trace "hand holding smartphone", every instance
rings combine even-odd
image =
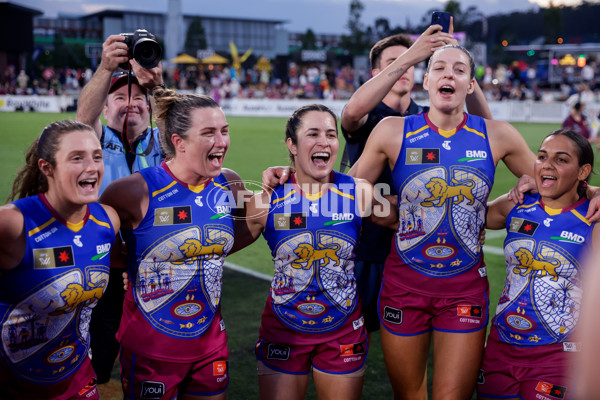
[[[451,18],[451,14],[447,12],[437,11],[433,11],[432,16],[431,25],[435,25],[437,24],[442,26],[442,32],[449,32],[450,22]]]

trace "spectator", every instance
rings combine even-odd
[[[563,121],[562,126],[564,128],[568,128],[590,140],[590,132],[589,125],[586,118],[584,114],[585,104],[578,101],[572,107],[567,118]]]
[[[149,166],[159,165],[163,158],[160,150],[158,128],[151,129],[148,125],[149,117],[147,90],[162,85],[162,69],[161,65],[151,70],[142,69],[137,63],[132,61],[132,65],[137,74],[129,74],[125,72],[116,72],[120,64],[129,62],[128,49],[121,35],[111,35],[104,41],[102,60],[96,72],[80,94],[77,112],[77,119],[92,126],[101,142],[105,167],[104,179],[100,188],[100,193],[113,181]],[[109,285],[103,299],[95,309],[92,318],[90,329],[92,338],[91,347],[93,358],[92,362],[98,376],[98,383],[105,383],[109,381],[112,368],[120,347],[115,338],[122,312],[123,294],[120,283],[121,271],[113,268]],[[103,112],[107,125],[102,125],[99,117]],[[127,131],[124,136],[121,132],[124,127]],[[126,146],[130,146],[133,151],[128,151]],[[129,79],[131,83],[130,89],[128,83]]]

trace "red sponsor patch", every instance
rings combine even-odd
[[[365,353],[365,349],[362,343],[355,343],[357,344],[341,345],[340,346],[340,355],[343,356],[347,356],[359,354],[363,354]]]
[[[539,381],[536,387],[536,391],[543,393],[555,398],[559,399],[563,399],[566,393],[567,388],[549,383],[545,382]]]
[[[227,370],[227,362],[225,361],[216,361],[214,362],[213,363],[213,375],[216,376],[220,376],[225,374]]]
[[[94,389],[95,391],[97,382],[96,378],[92,378],[89,383],[78,392],[78,395],[82,396],[83,395],[87,393],[91,390]]]
[[[481,318],[482,316],[482,306],[460,305],[457,308],[457,315],[460,316],[464,316]]]

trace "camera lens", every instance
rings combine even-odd
[[[156,67],[160,61],[162,56],[162,50],[159,44],[155,41],[151,39],[145,38],[140,38],[135,44],[133,48],[133,58],[144,68],[148,69]]]

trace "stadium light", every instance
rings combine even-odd
[[[530,50],[525,53],[529,56],[531,56],[535,55],[535,51],[534,50]]]
[[[580,54],[577,59],[577,65],[579,68],[583,68],[586,64],[586,58],[584,54]]]
[[[507,40],[503,40],[502,43],[502,44],[505,48],[508,44],[508,41]]]
[[[563,38],[561,37],[560,36],[557,40],[558,45],[559,44],[562,44],[563,42]]]

